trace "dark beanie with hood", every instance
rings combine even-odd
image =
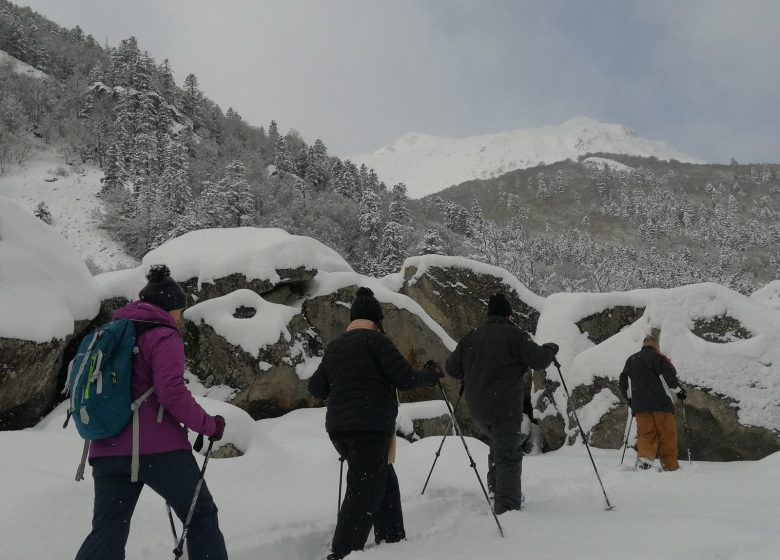
[[[350,320],[365,319],[370,320],[380,327],[383,317],[383,313],[381,305],[375,297],[371,289],[364,287],[360,287],[357,291],[351,307]]]
[[[170,270],[165,264],[158,264],[151,266],[147,275],[148,283],[139,293],[140,300],[157,306],[167,311],[186,308],[186,295],[177,282],[170,277]]]
[[[488,303],[487,315],[491,316],[510,317],[513,313],[511,305],[505,296],[500,292],[490,296]]]

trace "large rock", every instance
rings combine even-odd
[[[298,408],[313,406],[317,402],[307,391],[306,373],[310,374],[322,349],[322,343],[304,316],[292,308],[267,302],[248,290],[241,290],[196,306],[186,312],[185,335],[187,363],[190,371],[199,377],[206,386],[217,384],[230,386],[238,391],[231,403],[244,409],[255,419],[275,417]],[[268,331],[256,340],[240,335],[263,330]],[[263,315],[273,315],[272,319],[266,320]],[[205,313],[201,313],[204,306],[209,306]],[[238,331],[238,338],[230,339]]]
[[[407,259],[401,272],[403,283],[400,291],[415,301],[457,341],[474,327],[484,322],[489,296],[497,292],[503,292],[511,303],[514,313],[514,320],[521,328],[531,333],[535,333],[539,316],[544,300],[531,292],[510,274],[502,269],[464,258],[431,255]]]
[[[67,350],[98,312],[100,303],[97,286],[77,251],[52,228],[25,211],[10,199],[0,196],[0,429],[17,429],[32,426],[56,404],[63,385]]]
[[[552,396],[560,410],[567,410],[565,431],[570,442],[577,436],[572,410],[578,410],[591,444],[598,447],[619,448],[623,443],[628,411],[618,389],[617,380],[627,357],[640,349],[645,334],[659,335],[662,351],[670,357],[689,396],[685,407],[693,459],[705,460],[759,459],[780,450],[780,404],[773,389],[780,383],[780,350],[780,319],[774,311],[722,286],[703,284],[667,290],[644,290],[619,294],[560,294],[549,297],[540,322],[540,329],[547,336],[555,331],[562,340],[561,360],[572,397],[568,403],[562,389],[554,389]],[[680,403],[675,399],[680,457],[685,457],[687,447]]]
[[[374,286],[375,293],[380,301],[385,316],[383,322],[385,332],[413,367],[420,368],[430,359],[443,364],[449,355],[449,351],[439,336],[433,332],[420,316],[388,302],[382,301],[383,295],[390,294]],[[350,306],[358,287],[350,284],[331,293],[314,297],[305,301],[302,312],[326,344],[345,332],[350,322]],[[400,393],[401,402],[441,399],[441,395],[437,388],[422,388]],[[451,379],[445,382],[450,398],[457,397],[457,387]]]

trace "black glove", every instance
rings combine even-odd
[[[209,437],[210,441],[219,441],[223,437],[225,428],[226,422],[223,416],[218,415],[214,417],[216,425],[216,429],[214,433]]]
[[[435,375],[435,381],[430,385],[433,385],[439,380],[443,379],[445,376],[443,371],[440,365],[434,360],[428,360],[423,367],[428,371]]]
[[[553,352],[553,355],[557,355],[557,354],[559,350],[559,346],[556,344],[552,342],[547,342],[549,343],[544,343],[542,346],[549,349]]]
[[[679,392],[677,393],[677,397],[682,401],[686,400],[687,398],[687,393],[684,388],[681,387]]]

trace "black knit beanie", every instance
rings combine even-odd
[[[170,277],[170,271],[166,265],[159,264],[151,266],[147,275],[148,283],[139,293],[140,300],[153,304],[167,311],[186,308],[186,295],[177,282]]]
[[[366,319],[371,321],[380,326],[383,317],[383,313],[381,305],[374,296],[373,291],[365,287],[360,287],[357,291],[351,307],[350,320],[353,321],[357,319]]]
[[[513,311],[509,302],[505,296],[501,293],[497,293],[490,296],[488,303],[487,314],[503,317],[507,317],[512,316]]]

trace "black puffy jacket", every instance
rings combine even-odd
[[[543,369],[550,365],[554,357],[553,349],[535,344],[529,335],[506,318],[495,316],[489,316],[486,323],[474,329],[463,337],[447,361],[447,374],[455,378],[464,380],[466,398],[472,417],[476,420],[487,422],[518,421],[522,419],[524,394],[524,375],[528,368]],[[530,416],[532,411],[526,411]]]
[[[641,350],[628,358],[619,379],[620,389],[624,397],[631,400],[631,407],[634,414],[644,412],[673,412],[675,408],[670,394],[680,392],[680,386],[675,369],[668,357],[649,346],[644,346]]]
[[[328,344],[320,365],[309,381],[308,387],[311,394],[320,399],[327,399],[326,430],[330,433],[349,431],[374,431],[394,433],[398,406],[395,388],[403,390],[416,387],[435,384],[437,376],[428,370],[414,370],[386,335],[367,329],[356,329],[343,334]]]

